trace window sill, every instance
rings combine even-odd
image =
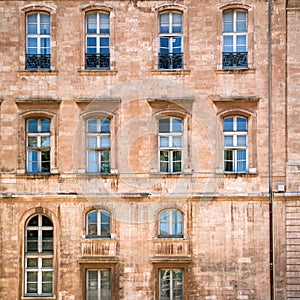
[[[61,174],[47,173],[20,173],[15,175],[17,176],[15,177],[25,177],[27,179],[43,179],[51,177],[59,177],[60,175]]]
[[[163,177],[167,178],[169,177],[171,178],[183,176],[191,176],[192,174],[192,172],[188,172],[174,173],[164,173],[156,172],[152,172],[151,171],[150,176]]]
[[[216,69],[214,70],[216,74],[243,74],[241,73],[251,74],[255,73],[256,68],[233,68],[231,69]]]
[[[52,70],[18,70],[17,73],[18,75],[23,76],[54,76],[58,75],[58,71]]]
[[[117,70],[78,70],[79,75],[84,76],[112,76],[117,74]]]
[[[150,73],[153,75],[189,75],[191,72],[191,70],[175,69],[159,69],[155,70],[151,70]]]
[[[77,173],[76,176],[78,178],[83,178],[81,179],[90,178],[108,178],[115,177],[119,176],[119,173]]]
[[[249,172],[233,173],[235,172],[224,172],[222,173],[223,177],[228,178],[246,177],[254,177],[258,176],[258,173],[256,172],[251,173]]]
[[[57,298],[54,296],[44,296],[46,297],[40,296],[23,296],[22,295],[21,300],[43,300],[45,299],[50,300],[54,300]]]

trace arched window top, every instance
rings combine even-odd
[[[95,3],[91,4],[85,5],[80,8],[80,10],[86,13],[95,12],[99,11],[97,12],[109,13],[113,11],[113,7],[111,6],[98,3]]]
[[[158,229],[158,237],[162,237],[160,238],[167,237],[183,237],[183,214],[180,210],[176,209],[165,209],[159,212],[158,220],[159,224]]]
[[[35,2],[37,3],[33,3],[27,4],[22,6],[21,9],[24,13],[43,12],[51,14],[56,13],[56,6],[52,4],[47,3]]]
[[[228,10],[233,10],[235,9],[248,11],[253,9],[253,4],[242,2],[237,2],[232,2],[224,4],[221,4],[218,8],[224,12]]]
[[[246,109],[237,107],[229,110],[228,109],[220,111],[218,114],[219,117],[223,119],[228,118],[226,117],[239,116],[245,118],[249,118],[255,114],[255,111],[247,110]]]
[[[173,3],[161,3],[163,4],[158,4],[153,6],[152,9],[154,11],[161,13],[169,11],[177,11],[182,13],[187,10],[187,7],[185,5]]]
[[[86,111],[84,112],[80,115],[83,120],[94,119],[105,119],[109,120],[113,118],[114,116],[114,114],[112,112],[103,110],[99,111],[94,111],[94,110],[92,111]]]
[[[102,237],[106,238],[110,238],[111,236],[111,214],[107,210],[97,209],[93,209],[86,213],[86,236],[89,238]]]

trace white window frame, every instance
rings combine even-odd
[[[226,118],[227,119],[233,118],[233,131],[227,131],[223,130],[223,136],[224,142],[223,140],[224,149],[223,154],[224,168],[224,172],[229,173],[244,173],[248,172],[248,120],[246,117],[240,116],[229,116],[223,119],[223,125]],[[246,158],[245,161],[245,170],[238,170],[238,151],[245,151]],[[237,119],[240,118],[246,120],[246,131],[237,129]],[[238,137],[245,137],[246,145],[238,146]],[[233,145],[228,145],[230,146],[225,145],[225,138],[227,137],[232,137],[233,143]],[[232,161],[233,166],[232,170],[226,170],[225,165],[227,161],[229,162]],[[232,151],[232,160],[227,160],[226,159],[225,151]]]
[[[24,273],[25,296],[29,296],[38,297],[36,296],[45,297],[49,297],[53,295],[54,287],[54,259],[53,250],[49,251],[43,251],[42,246],[43,241],[42,232],[45,230],[49,231],[50,229],[54,233],[54,229],[53,225],[51,226],[42,226],[42,220],[43,216],[50,220],[52,224],[52,221],[48,217],[41,214],[35,215],[30,218],[27,223],[25,230],[25,248],[24,246],[25,252],[24,254],[25,258],[25,275]],[[31,251],[27,249],[27,234],[29,230],[38,230],[38,247],[37,251]],[[37,271],[37,293],[29,293],[27,289],[28,281],[28,273]],[[52,272],[52,289],[51,293],[42,293],[43,283],[43,272]],[[38,267],[28,267],[27,264],[29,258],[34,258],[38,260]],[[42,265],[43,259],[52,259],[52,267],[43,267]],[[28,226],[28,224],[35,216],[38,216],[38,226]],[[54,247],[54,236],[53,234],[52,245]]]
[[[106,174],[111,172],[111,123],[110,119],[100,118],[90,118],[86,120],[86,169],[88,173],[99,173]],[[89,163],[90,162],[89,157],[89,153],[94,153],[92,152],[96,152],[97,158],[97,170],[94,172],[90,170]],[[102,161],[102,159],[101,154],[104,152],[108,152],[108,157],[109,171],[107,172],[103,172],[101,171],[102,167],[102,164],[107,163],[106,161]],[[88,123],[88,122],[92,120],[96,120],[97,122],[97,132],[89,132]],[[101,132],[101,125],[102,121],[108,121],[109,123],[109,132]],[[104,137],[109,138],[109,146],[107,147],[101,147],[101,138],[106,138]],[[96,148],[89,147],[88,141],[89,142],[89,141],[90,136],[92,138],[96,138]]]
[[[167,209],[165,210],[164,210],[159,213],[158,224],[158,236],[161,237],[177,237],[182,238],[183,236],[183,217],[184,217],[182,212],[176,209]],[[168,234],[162,234],[161,231],[161,223],[168,224]],[[177,233],[173,232],[173,224],[180,224],[181,226],[181,233]],[[181,222],[175,222],[174,217],[174,213],[182,215],[181,216]],[[168,218],[167,222],[162,222],[163,214],[167,212]]]
[[[51,169],[51,120],[48,118],[30,118],[26,120],[26,155],[27,159],[26,160],[27,164],[26,169],[28,173],[36,174],[37,173],[50,173]],[[29,171],[29,156],[31,152],[37,152],[37,172]],[[42,171],[42,153],[44,152],[49,152],[49,171],[45,172]],[[38,124],[38,131],[36,132],[31,132],[29,131],[29,127],[28,123],[32,120],[37,120]],[[42,120],[48,120],[49,122],[49,131],[45,132],[42,132]],[[37,140],[37,147],[30,147],[29,144],[29,138],[30,138],[34,136]],[[48,138],[49,140],[49,146],[48,146],[43,147],[42,145],[42,138]]]
[[[37,53],[35,54],[51,54],[51,16],[49,13],[41,12],[35,12],[31,13],[28,13],[26,16],[26,54],[30,54],[28,50],[29,48],[28,38],[36,38],[37,40],[37,45],[36,50],[37,48]],[[28,33],[28,27],[29,23],[28,22],[28,17],[31,15],[37,15],[37,33],[31,34],[32,33]],[[40,32],[41,24],[41,20],[40,22],[41,15],[48,15],[49,17],[49,34],[44,34]],[[46,51],[48,53],[42,53],[41,49],[45,47],[42,47],[41,45],[41,40],[44,38],[49,38],[49,47],[45,48],[50,50]]]
[[[179,298],[175,296],[176,297],[173,296],[174,290],[174,282],[175,284],[174,276],[174,272],[181,272],[182,276],[181,285],[181,300],[184,299],[184,271],[183,269],[171,268],[162,268],[160,269],[159,270],[159,300],[178,300]],[[170,296],[168,299],[162,295],[162,278],[162,272],[168,272],[170,273],[169,277],[170,276],[168,289],[170,292]]]
[[[107,268],[105,269],[87,269],[86,272],[86,296],[87,300],[103,300],[102,296],[101,298],[102,285],[101,287],[102,280],[102,276],[103,278],[102,272],[109,272],[108,285],[109,283],[109,292],[108,290],[109,296],[104,298],[104,300],[110,300],[111,298],[111,269]],[[89,272],[97,272],[97,299],[89,297]]]
[[[223,43],[223,52],[238,52],[236,53],[243,52],[248,52],[248,15],[247,11],[239,9],[235,9],[233,10],[228,10],[223,12],[222,20],[223,30],[222,45]],[[245,13],[246,17],[246,31],[237,31],[237,12],[241,12]],[[224,15],[225,17],[226,13],[229,13],[232,12],[233,14],[233,31],[229,32],[225,32],[224,29]],[[233,47],[232,51],[224,51],[224,37],[227,36],[232,36],[233,38]],[[245,46],[246,50],[244,51],[237,51],[237,37],[240,36],[245,36],[246,38],[246,44]]]
[[[183,158],[184,140],[184,121],[182,118],[174,117],[163,117],[158,120],[158,168],[160,173],[167,173],[165,174],[172,173],[182,173],[184,164]],[[176,161],[173,160],[173,156],[174,152],[180,152],[181,154],[181,167],[179,171],[174,171],[174,167],[173,165]],[[162,119],[169,119],[170,121],[170,131],[168,132],[160,132],[159,125],[160,120],[164,120]],[[168,169],[166,172],[161,170],[161,162],[167,162],[165,161],[161,161],[161,152],[167,152],[168,154],[168,159],[167,163],[168,165]],[[182,131],[178,132],[174,132],[173,129],[173,121],[175,120],[181,120],[182,126]],[[173,142],[174,138],[178,138],[181,137],[181,146],[173,146]],[[168,146],[161,146],[160,143],[161,138],[168,138]]]
[[[89,211],[86,215],[86,236],[89,237],[99,237],[110,238],[111,236],[111,215],[108,211],[102,210],[91,210],[93,211]],[[93,235],[89,234],[89,220],[88,218],[91,213],[96,213],[97,215],[97,231],[96,235]],[[109,217],[109,234],[105,235],[102,232],[102,224],[108,224],[102,221],[102,213],[107,214]]]
[[[159,15],[158,30],[158,42],[159,52],[158,50],[159,55],[166,54],[167,54],[171,57],[173,56],[171,55],[181,54],[182,56],[182,67],[179,69],[183,69],[183,59],[184,55],[183,38],[183,16],[182,12],[176,11],[169,11],[165,12],[161,12]],[[181,15],[181,32],[173,32],[173,18],[174,14]],[[161,23],[161,19],[160,19],[162,15],[168,15],[168,16],[169,25],[168,32],[164,33],[160,31]],[[165,53],[161,53],[161,47],[162,49],[161,43],[161,39],[163,38],[168,39],[168,47],[169,51]],[[179,38],[180,40],[181,47],[180,52],[174,52],[173,50],[179,47],[173,47],[173,43],[175,38]],[[176,69],[173,65],[168,69]]]

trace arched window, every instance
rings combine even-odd
[[[88,119],[86,125],[86,134],[87,164],[87,172],[92,173],[110,173],[110,120],[106,119]]]
[[[102,237],[109,238],[111,235],[111,225],[110,216],[109,212],[101,210],[93,210],[88,213],[86,217],[86,233],[87,237]]]
[[[36,13],[28,13],[26,17],[26,69],[31,70],[37,70],[42,69],[50,70],[50,55],[51,51],[50,44],[50,14],[46,13],[34,12]]]
[[[159,69],[183,69],[183,34],[182,17],[182,13],[176,12],[170,11],[172,12],[164,12],[159,15],[159,51],[158,55],[159,59],[158,65]]]
[[[223,124],[224,146],[224,172],[232,172],[236,173],[247,172],[248,168],[248,161],[247,157],[248,147],[248,128],[247,121],[246,117],[236,116],[225,118]]]
[[[183,215],[179,210],[171,209],[167,209],[169,210],[163,210],[159,215],[158,237],[183,237]]]
[[[27,119],[27,143],[26,141],[27,148],[27,173],[50,173],[50,152],[51,148],[50,135],[50,119],[34,118],[36,119]]]
[[[53,225],[51,220],[46,216],[39,214],[30,218],[26,225],[25,232],[25,296],[31,296],[35,297],[40,296],[45,297],[53,295],[53,280],[54,266],[53,259],[54,261],[53,250]]]
[[[223,68],[248,68],[248,37],[247,12],[244,10],[227,10],[223,12]]]
[[[171,117],[167,117],[159,119],[158,124],[158,131],[159,159],[159,171],[162,173],[178,173],[182,172],[183,167],[183,163],[182,159],[183,155],[183,120],[179,118]]]
[[[86,14],[86,69],[110,69],[110,17],[109,13],[103,12],[94,12]]]

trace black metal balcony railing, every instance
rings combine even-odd
[[[92,70],[93,69],[100,69],[109,70],[110,68],[110,54],[100,54],[96,53],[98,54],[86,54],[86,69]]]
[[[242,68],[248,68],[248,53],[246,52],[223,52],[223,58],[222,62],[223,66],[223,69]]]
[[[161,69],[183,69],[183,53],[167,53],[161,54],[161,53],[157,55],[159,55],[158,68]]]
[[[26,54],[26,69],[29,70],[50,70],[51,62],[50,58],[50,54]]]

